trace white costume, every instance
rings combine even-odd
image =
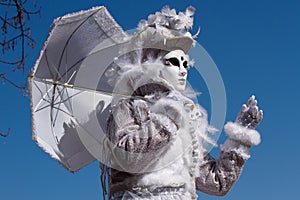
[[[237,122],[228,122],[225,126],[225,131],[229,138],[221,147],[220,157],[215,161],[203,147],[203,143],[209,142],[209,132],[211,128],[208,124],[206,111],[200,105],[196,104],[182,93],[185,86],[188,59],[185,54],[189,48],[177,46],[162,49],[151,61],[151,50],[142,52],[141,58],[147,57],[138,64],[127,64],[126,71],[121,74],[116,84],[117,90],[128,96],[116,96],[113,101],[113,105],[111,115],[108,121],[107,132],[109,140],[113,145],[109,152],[111,163],[109,170],[109,199],[116,199],[197,199],[196,190],[202,191],[208,194],[221,196],[226,194],[240,175],[244,163],[249,157],[249,147],[260,143],[260,135],[254,129],[260,121],[256,116],[248,119],[251,114],[245,115],[246,108],[240,114]],[[168,26],[161,26],[162,17],[159,22],[149,23],[149,20],[155,21],[153,15],[142,28],[147,31],[141,31],[139,38],[147,42],[148,33],[154,29],[158,31],[169,29],[168,34],[174,35],[172,31],[180,31],[183,36],[189,33],[181,30],[188,30],[187,23],[182,27],[178,27],[176,23],[172,23],[172,17],[168,17]],[[164,9],[162,14],[175,16],[172,10]],[[172,83],[172,74],[175,67],[179,74]],[[256,101],[252,97],[247,105],[252,109]],[[186,15],[189,20],[193,13],[192,8],[188,8]],[[161,37],[169,39],[171,35],[165,36],[163,32]],[[252,129],[246,128],[250,124]],[[161,57],[161,60],[154,60]],[[254,117],[257,123],[253,122]],[[167,39],[164,44],[168,43]]]

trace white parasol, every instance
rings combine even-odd
[[[82,143],[82,139],[78,133],[78,126],[87,122],[89,120],[75,117],[76,113],[83,111],[80,116],[91,117],[91,113],[96,110],[103,112],[109,103],[111,97],[107,93],[109,89],[108,85],[99,82],[100,77],[95,81],[85,74],[98,73],[102,72],[91,71],[83,66],[84,61],[88,56],[92,56],[97,45],[100,45],[102,49],[109,49],[121,43],[127,36],[119,25],[114,20],[108,12],[105,7],[96,7],[89,10],[67,15],[56,19],[52,25],[52,29],[37,61],[29,77],[31,99],[33,138],[39,146],[70,171],[75,171],[95,160],[94,156],[89,153],[88,147]],[[112,61],[117,52],[116,50],[108,50],[107,53],[103,52],[102,55],[107,61]],[[105,60],[99,65],[94,63],[89,67],[105,70]],[[102,113],[102,120],[96,119],[103,122],[101,125],[105,126],[105,122],[106,114]],[[100,132],[91,134],[97,137],[101,136]],[[74,105],[81,107],[74,111]],[[81,78],[78,76],[81,67]],[[93,100],[94,104],[89,104],[90,100]],[[82,77],[86,80],[81,81]]]

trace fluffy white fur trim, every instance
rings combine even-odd
[[[238,141],[245,145],[250,146],[257,145],[261,142],[260,133],[255,130],[244,127],[236,123],[230,122],[228,122],[224,127],[224,129],[229,138],[233,140]]]
[[[174,123],[175,123],[178,128],[180,127],[182,118],[182,110],[180,110],[182,106],[182,102],[171,99],[169,99],[165,97],[164,97],[160,99],[152,106],[151,105],[150,111],[154,113],[159,113],[166,116]]]

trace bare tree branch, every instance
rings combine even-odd
[[[40,13],[40,8],[36,9],[36,4],[35,0],[32,1],[32,6],[28,5],[28,0],[0,0],[0,8],[5,11],[0,17],[0,23],[2,34],[0,37],[0,49],[2,46],[2,55],[0,59],[0,69],[4,67],[13,68],[8,72],[13,72],[20,71],[24,76],[26,53],[26,47],[34,48],[35,40],[30,36],[31,28],[26,24],[30,19],[30,15],[35,15]],[[7,72],[0,72],[0,79],[6,82],[19,89],[24,89],[25,84],[21,86],[11,79],[7,78]],[[32,11],[28,10],[29,7],[32,7],[36,10]],[[23,81],[26,82],[26,80]]]
[[[8,129],[6,133],[4,133],[0,132],[0,136],[4,137],[8,137],[8,136],[10,133],[10,129]]]
[[[26,96],[27,92],[27,84],[26,77],[21,81],[25,83],[20,84],[15,73],[22,73],[22,76],[24,76],[25,65],[25,61],[27,57],[27,50],[34,48],[35,43],[34,39],[30,36],[31,28],[28,22],[29,22],[31,16],[40,14],[40,8],[36,7],[36,0],[31,0],[32,4],[30,4],[28,0],[0,0],[0,51],[2,47],[2,55],[0,52],[0,80],[5,83],[8,83],[12,86],[22,91]],[[0,137],[7,137],[10,133],[10,128],[8,128],[7,132],[0,132]]]
[[[16,84],[16,83],[7,78],[6,78],[4,74],[0,74],[0,78],[4,80],[5,81],[6,81],[15,87],[19,89],[24,90],[26,89],[26,84],[22,85],[21,86]]]

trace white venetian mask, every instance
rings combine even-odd
[[[186,85],[187,74],[189,59],[188,55],[187,55],[181,50],[175,50],[170,52],[163,57],[163,61],[165,66],[161,72],[164,79],[174,86],[174,88],[178,90],[178,91],[182,91],[185,89]]]

